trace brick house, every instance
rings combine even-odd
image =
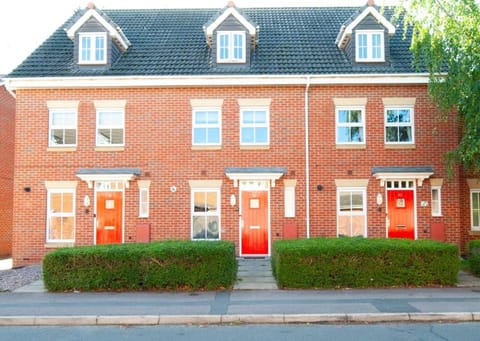
[[[13,261],[16,266],[40,261],[47,251],[63,246],[137,242],[170,239],[232,240],[239,256],[270,256],[273,241],[284,238],[331,236],[397,237],[442,240],[462,246],[480,230],[479,211],[470,208],[470,201],[479,204],[480,187],[474,179],[462,179],[458,172],[449,180],[442,155],[455,147],[459,137],[455,123],[437,121],[435,107],[427,93],[428,74],[415,72],[402,25],[391,24],[392,8],[381,11],[371,1],[363,8],[277,8],[239,9],[231,2],[221,10],[198,9],[156,10],[100,10],[92,4],[76,13],[8,76],[8,85],[17,99],[14,209]]]
[[[12,250],[12,234],[13,212],[13,177],[14,169],[13,165],[14,161],[14,141],[15,99],[7,90],[0,78],[0,155],[3,155],[0,159],[0,259],[11,256]]]

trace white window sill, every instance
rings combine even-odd
[[[125,146],[100,146],[102,147],[98,146],[96,148],[95,146],[95,151],[102,152],[123,151],[125,150]]]
[[[72,152],[76,151],[77,147],[48,147],[47,150],[47,152]]]
[[[408,143],[404,144],[385,144],[385,149],[416,149],[416,145],[413,143]]]
[[[45,249],[46,248],[52,248],[50,249],[57,248],[72,247],[74,246],[74,242],[48,242],[44,244]]]
[[[191,150],[221,150],[222,148],[222,146],[220,145],[192,145]]]
[[[336,149],[366,149],[366,144],[336,144]]]

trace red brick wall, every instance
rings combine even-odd
[[[143,170],[139,179],[152,181],[150,189],[150,217],[146,219],[138,218],[138,187],[134,180],[125,191],[125,241],[135,241],[135,227],[137,223],[151,223],[153,240],[180,238],[190,239],[190,189],[188,180],[223,180],[221,213],[222,239],[235,241],[239,245],[238,212],[229,204],[231,194],[239,195],[238,190],[224,174],[224,167],[266,167],[283,166],[287,168],[287,174],[277,181],[270,194],[272,240],[282,238],[284,223],[297,223],[299,237],[306,237],[304,87],[286,87],[245,87],[164,89],[22,90],[17,91],[17,135],[14,203],[15,207],[13,252],[15,265],[39,262],[47,250],[44,246],[45,242],[46,189],[44,181],[78,180],[76,200],[76,245],[89,245],[94,242],[93,213],[85,214],[82,202],[85,195],[94,196],[94,191],[74,175],[79,168],[109,167],[135,167]],[[336,236],[336,196],[335,179],[370,179],[367,191],[368,211],[368,236],[385,237],[385,203],[380,213],[374,200],[378,192],[385,193],[371,173],[371,166],[408,166],[431,165],[435,171],[434,177],[446,178],[442,155],[445,151],[453,148],[458,137],[452,123],[439,123],[435,121],[435,108],[428,99],[425,86],[311,86],[310,91],[310,195],[311,199],[310,216],[311,236]],[[415,116],[415,149],[403,150],[384,149],[382,97],[416,97]],[[367,127],[366,134],[367,148],[362,150],[337,150],[335,146],[335,116],[334,97],[368,97],[366,112]],[[417,188],[417,221],[419,238],[430,238],[430,223],[440,220],[447,222],[447,240],[462,244],[462,232],[459,204],[461,200],[458,180],[446,181],[442,189],[443,218],[431,218],[430,207],[420,207],[419,203],[424,200],[430,202],[430,185],[427,179],[422,186]],[[239,107],[237,101],[241,98],[271,98],[270,115],[270,148],[266,150],[241,150],[239,144]],[[126,100],[126,145],[123,152],[95,152],[95,113],[94,100],[116,100]],[[222,150],[191,150],[191,112],[190,99],[205,99],[210,98],[223,99],[222,116]],[[48,152],[48,115],[47,100],[80,100],[78,122],[78,146],[74,152]],[[284,218],[283,179],[296,179],[296,218]],[[318,183],[325,187],[322,191],[315,190]],[[171,185],[177,187],[175,194],[170,191]],[[31,187],[31,192],[24,192],[23,187]]]
[[[12,199],[13,189],[14,137],[15,100],[5,88],[5,86],[0,86],[0,176],[0,258],[11,255],[12,247],[12,231],[13,209],[13,203]]]

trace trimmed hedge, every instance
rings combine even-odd
[[[452,285],[456,283],[460,264],[459,259],[459,250],[457,246],[429,240],[346,238],[316,238],[312,239],[282,240],[274,242],[272,258],[272,268],[278,284],[281,288],[344,288],[421,286],[444,285]]]
[[[43,261],[43,278],[46,288],[50,291],[113,291],[136,290],[214,290],[231,288],[236,277],[237,264],[235,254],[235,248],[233,242],[219,241],[167,241],[144,244],[120,244],[79,247],[58,249],[46,255]]]
[[[480,276],[480,240],[473,240],[468,243],[468,260],[470,269],[476,276]]]

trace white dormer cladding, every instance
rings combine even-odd
[[[89,3],[87,7],[87,11],[66,31],[68,37],[73,40],[75,39],[75,35],[79,30],[86,22],[92,18],[94,18],[99,24],[103,26],[108,33],[119,49],[123,52],[127,50],[131,44],[127,38],[122,31],[120,27],[107,18],[97,9],[93,3]]]
[[[246,30],[250,38],[250,44],[252,48],[256,45],[256,40],[258,35],[259,27],[254,25],[250,22],[237,10],[233,1],[230,1],[224,11],[211,23],[207,26],[203,27],[206,37],[206,41],[210,48],[213,44],[213,37],[216,30],[229,16],[233,16]]]
[[[346,25],[342,25],[339,33],[336,39],[336,44],[340,49],[344,49],[350,40],[352,36],[354,30],[367,16],[372,15],[387,31],[390,36],[395,34],[395,26],[392,24],[381,14],[378,11],[375,7],[373,1],[369,0],[366,7],[356,18]]]

